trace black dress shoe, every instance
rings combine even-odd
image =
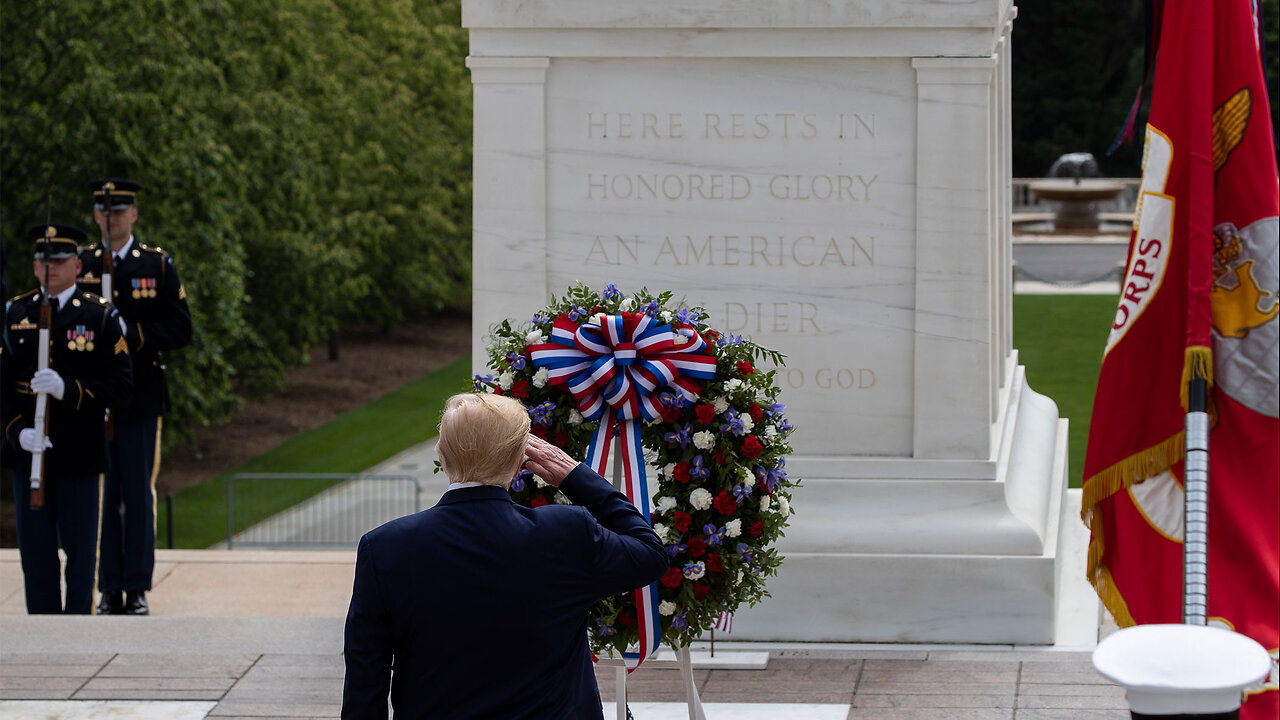
[[[123,610],[123,614],[130,615],[149,615],[149,606],[144,591],[138,591],[136,592],[127,592],[126,595]]]
[[[121,592],[105,592],[101,594],[100,600],[96,608],[96,614],[101,615],[111,615],[122,614],[124,606]]]

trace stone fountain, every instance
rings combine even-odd
[[[1097,203],[1113,199],[1123,192],[1124,184],[1118,181],[1101,178],[1096,160],[1091,153],[1077,152],[1062,155],[1052,164],[1047,178],[1029,182],[1029,190],[1040,199],[1052,202],[1057,205],[1053,222],[1055,231],[1097,231],[1100,225]]]

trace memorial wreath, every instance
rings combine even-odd
[[[628,297],[610,283],[600,294],[579,284],[516,327],[507,319],[492,328],[488,351],[491,374],[475,376],[475,391],[513,396],[527,406],[533,431],[608,477],[609,449],[616,440],[626,494],[649,519],[672,560],[661,581],[628,595],[606,598],[592,608],[592,650],[619,652],[632,670],[662,642],[672,647],[685,647],[745,603],[751,606],[768,595],[764,579],[775,574],[782,559],[773,546],[789,522],[791,481],[784,472],[792,425],[786,420],[774,372],[757,369],[760,360],[781,366],[784,355],[737,335],[721,333],[707,326],[703,309],[671,304],[672,292],[655,295],[644,289]],[[516,502],[529,506],[569,502],[562,493],[526,471],[513,481],[510,490]],[[646,465],[657,469],[657,486],[650,506]]]

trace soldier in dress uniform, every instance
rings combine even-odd
[[[18,539],[29,614],[90,614],[93,609],[93,593],[97,562],[102,474],[108,462],[104,409],[127,398],[131,388],[130,358],[117,313],[100,297],[78,290],[75,282],[80,264],[76,252],[86,236],[82,229],[61,224],[33,227],[28,236],[35,241],[33,271],[43,287],[14,298],[6,306],[0,368],[0,403],[6,448],[4,459],[13,470]],[[43,506],[32,508],[30,501],[31,453],[40,441],[34,422],[37,393],[47,393],[48,434],[44,440],[43,467]],[[47,295],[51,309],[49,367],[38,371],[39,325],[42,298]],[[66,555],[66,599],[63,603],[58,550],[60,544]]]
[[[143,615],[150,613],[146,593],[151,589],[155,552],[156,505],[155,480],[158,470],[162,417],[169,405],[162,353],[189,345],[193,328],[185,294],[172,259],[160,248],[141,243],[132,232],[138,216],[137,193],[143,189],[141,184],[123,179],[106,179],[90,182],[95,220],[101,229],[103,241],[82,249],[80,287],[91,292],[102,292],[105,246],[112,252],[112,297],[108,298],[125,321],[125,336],[133,362],[134,390],[131,400],[112,406],[110,424],[110,464],[105,481],[99,576],[100,600],[97,613]]]

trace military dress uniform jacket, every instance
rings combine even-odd
[[[192,324],[184,290],[170,256],[160,249],[140,243],[136,236],[125,257],[114,261],[112,282],[113,296],[112,302],[126,323],[126,339],[133,365],[134,390],[131,401],[115,408],[116,418],[122,421],[152,419],[162,415],[169,409],[169,398],[165,382],[162,352],[182,348],[191,342]],[[81,250],[82,273],[77,282],[81,290],[99,295],[102,286],[103,246],[99,244]]]
[[[388,692],[397,718],[539,720],[603,718],[587,640],[590,608],[598,599],[657,582],[670,563],[660,539],[624,494],[580,463],[560,486],[576,506],[520,507],[501,486],[465,487],[448,491],[433,508],[389,522],[365,535],[360,541],[344,643],[346,674],[341,717],[345,720],[386,719]]]
[[[45,455],[45,465],[50,477],[99,474],[107,469],[107,441],[104,410],[127,400],[132,386],[130,358],[116,312],[96,295],[75,291],[51,320],[49,366],[61,376],[66,386],[61,401],[50,396],[47,408],[51,449]],[[34,426],[36,397],[30,388],[30,380],[38,368],[38,334],[41,294],[38,290],[14,298],[6,308],[0,375],[3,408],[0,417],[4,430],[6,467],[15,467],[15,462],[30,463],[30,454],[20,449],[18,437],[22,429]]]

